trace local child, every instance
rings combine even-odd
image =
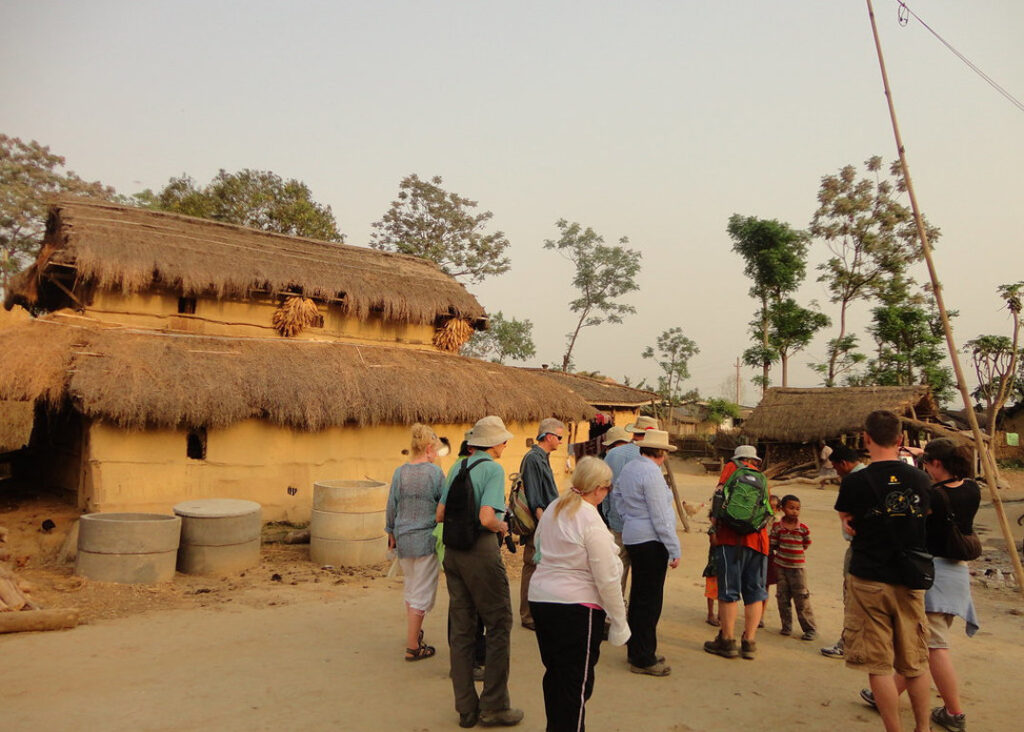
[[[799,521],[800,499],[793,495],[786,495],[781,499],[782,519],[773,524],[770,533],[770,543],[778,573],[776,596],[782,625],[781,635],[792,635],[792,614],[791,601],[796,610],[797,618],[803,633],[801,640],[809,641],[817,638],[816,626],[809,599],[810,594],[807,588],[804,569],[805,561],[805,550],[811,543],[808,527]]]
[[[769,551],[766,573],[766,592],[773,585],[777,583],[778,574],[774,559],[774,551]],[[772,511],[772,527],[777,522],[781,511],[779,498],[774,494],[769,494],[769,504]],[[766,599],[763,603],[761,618],[758,627],[765,628],[765,619],[767,612],[768,602]]]
[[[707,563],[703,573],[705,580],[705,596],[707,603],[707,612],[706,623],[715,627],[721,626],[715,610],[715,604],[718,596],[717,577],[713,553],[713,544],[711,544],[711,534],[709,529],[709,550]],[[711,516],[711,512],[709,512],[709,519]]]

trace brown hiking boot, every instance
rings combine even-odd
[[[740,653],[741,657],[748,660],[751,660],[755,658],[757,650],[755,641],[744,639],[742,639]]]
[[[739,656],[739,651],[737,647],[737,643],[735,639],[725,639],[719,634],[713,641],[705,642],[703,647],[706,652],[728,658],[735,658]]]

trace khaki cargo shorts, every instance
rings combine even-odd
[[[846,666],[875,675],[888,675],[895,671],[906,677],[915,677],[927,671],[929,627],[924,608],[924,590],[911,590],[906,587],[862,579],[851,575],[848,580],[843,636]]]

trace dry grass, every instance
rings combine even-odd
[[[299,334],[307,327],[315,325],[320,319],[319,311],[315,302],[309,298],[295,297],[289,297],[274,312],[272,320],[273,326],[282,336],[291,337]]]
[[[433,339],[433,343],[439,350],[449,353],[458,353],[462,347],[471,337],[474,331],[472,325],[466,320],[458,318],[450,318],[441,327],[436,330]]]
[[[613,381],[546,369],[526,369],[577,393],[590,404],[601,407],[622,406],[635,407],[661,399],[658,395],[652,392],[625,386]]]
[[[75,326],[45,318],[0,331],[0,399],[69,401],[86,417],[105,419],[126,428],[200,426],[221,427],[254,417],[297,429],[314,430],[352,423],[361,425],[470,422],[491,413],[512,421],[534,421],[550,415],[569,420],[590,418],[594,410],[578,395],[535,373],[450,354],[401,347],[164,334],[123,329]]]

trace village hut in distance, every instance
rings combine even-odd
[[[595,411],[583,396],[538,373],[458,356],[457,349],[474,330],[485,326],[485,311],[464,287],[427,260],[365,248],[285,236],[173,214],[92,201],[62,200],[52,206],[39,259],[13,284],[5,305],[21,304],[43,315],[0,331],[0,399],[35,404],[35,421],[27,461],[42,482],[64,489],[85,511],[168,511],[180,501],[214,496],[259,501],[265,519],[306,520],[310,514],[313,484],[318,480],[389,480],[408,443],[408,425],[422,420],[457,447],[466,429],[485,414],[501,415],[515,435],[502,461],[517,466],[543,418],[556,415],[577,431]],[[564,447],[551,457],[559,477],[565,456]]]

